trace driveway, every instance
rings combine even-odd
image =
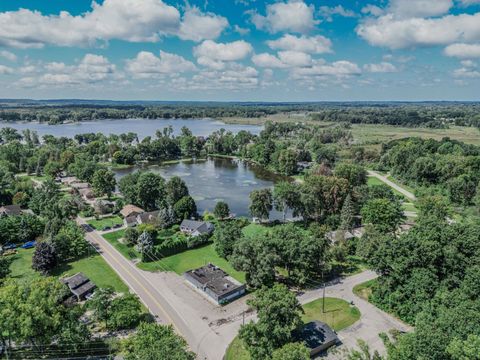
[[[357,346],[357,340],[361,339],[368,343],[372,350],[376,350],[383,354],[385,353],[385,348],[382,341],[377,334],[382,333],[386,333],[393,328],[402,331],[412,331],[413,329],[399,320],[388,314],[366,301],[356,296],[353,292],[353,288],[357,285],[376,278],[377,274],[372,271],[364,271],[364,272],[342,279],[338,279],[331,282],[326,288],[326,297],[331,297],[340,298],[349,302],[353,301],[354,305],[361,311],[361,319],[351,326],[339,332],[338,335],[343,344],[338,348],[353,348]],[[323,292],[322,288],[309,291],[299,297],[299,301],[303,304],[310,302],[316,299],[322,298]],[[328,358],[336,358],[334,354]]]
[[[222,359],[228,346],[238,333],[240,327],[243,323],[256,319],[255,314],[247,311],[248,307],[246,304],[247,296],[221,307],[214,304],[192,287],[185,282],[182,277],[172,272],[148,272],[140,269],[131,261],[127,259],[120,253],[97,232],[92,229],[81,219],[77,219],[78,223],[86,229],[86,238],[97,250],[128,286],[132,292],[136,293],[144,304],[155,317],[159,323],[173,325],[178,334],[184,337],[192,350],[198,355],[198,359],[218,360]],[[345,346],[354,347],[357,339],[365,339],[373,349],[383,350],[383,346],[377,334],[394,328],[406,331],[410,329],[399,321],[365,301],[355,296],[352,291],[354,286],[371,279],[375,278],[376,274],[368,270],[357,275],[338,280],[327,285],[326,290],[327,296],[341,298],[349,301],[353,300],[362,313],[361,319],[351,327],[340,332],[339,336]],[[303,304],[322,297],[322,289],[305,292],[298,300]]]
[[[368,170],[368,175],[374,177],[375,177],[404,195],[406,197],[411,200],[415,201],[416,199],[415,195],[391,181],[385,176],[382,175],[377,172],[372,170]]]

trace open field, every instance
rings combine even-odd
[[[61,264],[55,269],[52,275],[56,277],[60,277],[72,275],[78,272],[82,272],[94,282],[99,287],[111,286],[118,292],[128,292],[128,288],[111,268],[107,264],[99,254],[95,253],[92,248],[92,255],[69,263]],[[41,276],[38,272],[34,271],[31,266],[34,249],[19,249],[10,268],[12,277],[18,280],[25,281],[30,281]]]
[[[106,227],[112,227],[115,225],[122,225],[123,223],[123,219],[118,216],[109,216],[111,217],[106,217],[87,221],[87,223],[96,229],[101,230],[105,228]]]
[[[480,133],[477,128],[469,127],[452,126],[447,129],[435,129],[423,127],[407,127],[377,124],[351,124],[352,135],[358,144],[375,144],[408,137],[413,137],[430,138],[440,140],[445,137],[449,137],[458,140],[471,144],[480,145]],[[237,117],[220,119],[226,123],[253,124],[263,124],[267,121],[280,122],[302,122],[323,127],[335,126],[338,123],[332,122],[313,121],[304,113],[292,114],[277,114],[269,116],[257,118],[243,118]]]
[[[265,233],[269,231],[268,227],[257,224],[250,224],[248,225],[242,229],[243,234],[248,237],[253,237],[264,234]]]

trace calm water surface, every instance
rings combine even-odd
[[[80,122],[68,124],[49,125],[45,123],[19,122],[0,122],[0,127],[11,127],[20,131],[28,129],[37,131],[40,137],[47,134],[59,137],[73,137],[78,134],[89,133],[102,133],[106,135],[133,132],[138,134],[140,140],[148,136],[155,136],[155,131],[169,126],[173,126],[174,134],[178,135],[182,127],[186,126],[192,131],[193,135],[200,136],[206,136],[217,130],[223,128],[234,133],[244,130],[249,131],[254,134],[258,134],[264,127],[257,125],[227,124],[220,121],[212,119],[118,119],[116,120],[104,120]]]
[[[248,209],[249,205],[249,195],[251,191],[264,188],[272,188],[275,183],[287,178],[273,174],[258,166],[237,160],[218,158],[211,158],[205,161],[188,162],[166,165],[155,165],[147,167],[151,171],[157,173],[166,179],[176,176],[181,177],[186,183],[192,196],[196,202],[199,214],[201,214],[206,210],[212,212],[217,201],[225,201],[229,206],[231,211],[238,216],[250,216]],[[138,170],[138,168],[116,170],[117,180],[129,173]],[[270,219],[281,219],[282,214],[274,211],[270,215]]]

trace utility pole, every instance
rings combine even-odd
[[[322,267],[322,277],[323,287],[322,308],[322,313],[325,313],[325,288],[326,286],[325,287],[324,271]]]

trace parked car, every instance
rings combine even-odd
[[[19,246],[16,244],[7,244],[5,245],[4,245],[3,249],[6,250],[16,249]]]
[[[29,249],[35,247],[36,245],[36,241],[30,241],[25,243],[20,247],[24,249]]]
[[[107,226],[103,228],[103,231],[111,230],[111,227],[109,226]]]

